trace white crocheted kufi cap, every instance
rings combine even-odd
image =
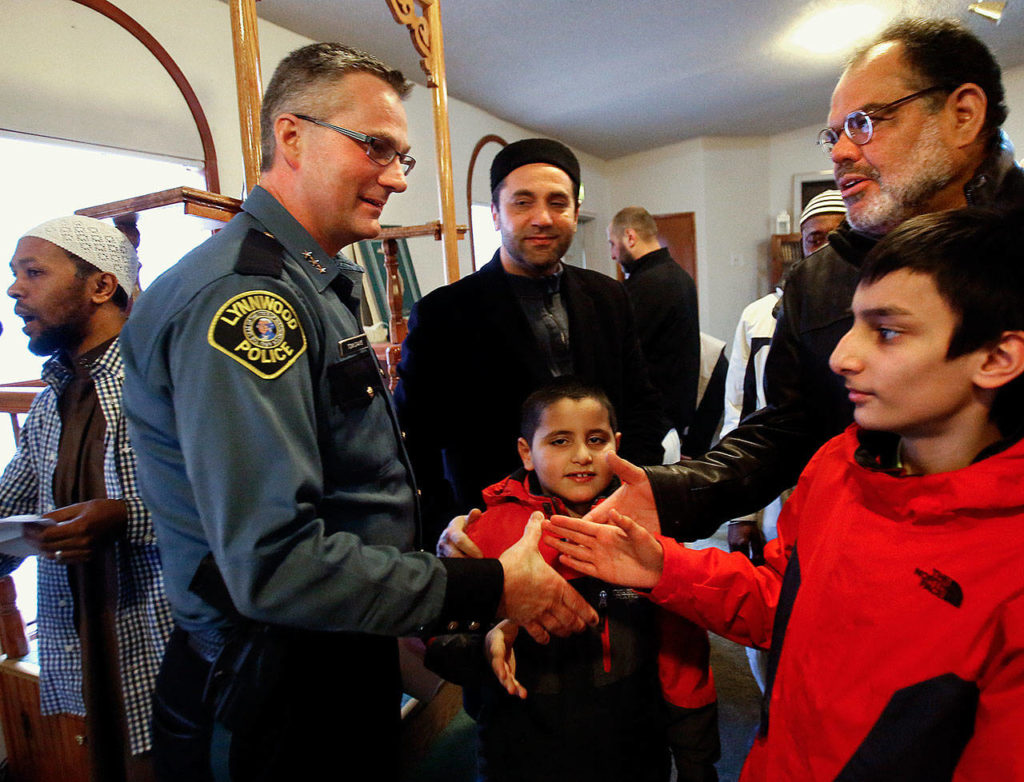
[[[839,190],[833,189],[821,192],[809,200],[800,217],[800,226],[812,217],[822,214],[846,214],[847,209]]]
[[[25,233],[23,237],[34,237],[48,241],[88,262],[101,271],[111,273],[130,297],[134,292],[138,276],[139,264],[136,251],[122,232],[112,225],[93,218],[77,215],[71,215],[48,220]]]

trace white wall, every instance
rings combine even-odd
[[[697,275],[701,330],[724,339],[730,338],[743,306],[758,296],[758,275],[767,263],[767,221],[761,218],[768,201],[768,184],[763,174],[768,164],[769,150],[768,138],[701,138],[618,159],[609,163],[611,214],[625,206],[634,204],[643,206],[653,213],[694,212],[697,236]]]
[[[1007,99],[1007,104],[1010,110],[1008,118],[1003,127],[1016,146],[1016,156],[1019,161],[1024,159],[1024,66],[1005,71],[1003,81]]]

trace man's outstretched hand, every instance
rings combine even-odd
[[[519,624],[539,643],[548,643],[551,635],[568,636],[598,622],[596,611],[544,560],[538,549],[541,532],[542,514],[536,511],[531,516],[521,539],[498,557],[504,569],[504,586],[498,614]]]
[[[599,523],[610,523],[611,513],[614,510],[631,519],[653,534],[660,534],[661,528],[650,482],[643,469],[634,465],[612,452],[607,455],[608,464],[621,481],[621,486],[608,497],[585,515],[585,519]]]

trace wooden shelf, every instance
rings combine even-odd
[[[802,252],[801,233],[791,233],[789,234],[772,234],[770,244],[770,255],[769,284],[773,288],[777,285],[790,265],[803,257]]]
[[[442,239],[442,229],[440,221],[434,221],[426,224],[411,226],[400,226],[381,229],[380,234],[374,238],[378,240],[411,238],[423,236],[433,236],[437,241]],[[469,229],[465,226],[459,225],[455,228],[459,239],[463,238]]]
[[[76,214],[102,219],[135,212],[181,204],[183,208],[183,213],[221,222],[226,222],[241,210],[241,201],[232,197],[184,186],[178,187],[76,210]]]
[[[25,386],[13,386],[5,385],[0,387],[0,413],[21,414],[27,413],[32,402],[41,389],[37,387]]]

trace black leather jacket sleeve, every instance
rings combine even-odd
[[[766,364],[765,387],[768,406],[743,419],[742,424],[701,457],[670,466],[645,468],[653,489],[663,533],[683,541],[710,536],[724,521],[758,510],[795,483],[800,472],[818,447],[847,426],[853,417],[842,380],[829,371],[828,358],[851,322],[849,307],[858,274],[857,263],[868,247],[851,245],[845,237],[836,237],[843,255],[830,245],[802,262],[793,271],[782,300],[782,310]]]
[[[814,451],[852,422],[852,411],[842,379],[830,372],[828,358],[852,322],[849,309],[861,262],[876,240],[856,232],[845,222],[830,236],[828,245],[799,263],[793,271],[782,300],[783,309],[766,365],[765,386],[768,407],[745,418],[741,425],[699,459],[668,467],[647,467],[664,533],[683,541],[710,536],[723,521],[760,509],[794,482]],[[1008,208],[1024,206],[1024,172],[1014,161],[1013,147],[1002,133],[999,142],[965,188],[966,201],[972,205],[997,205]]]
[[[809,436],[806,416],[799,409],[767,407],[753,414],[701,458],[672,465],[644,468],[651,482],[663,534],[685,541],[695,540],[710,536],[726,520],[747,514],[767,505],[784,490],[794,484],[801,470],[815,450],[814,440]]]

